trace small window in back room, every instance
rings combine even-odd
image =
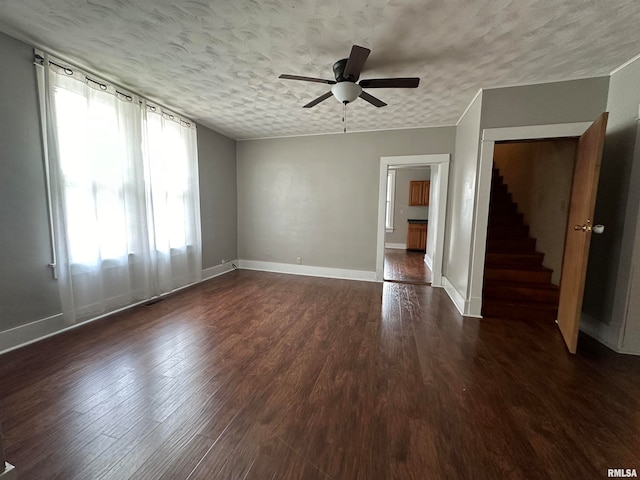
[[[394,209],[395,187],[395,178],[396,170],[388,170],[387,180],[386,199],[386,206],[385,227],[388,232],[392,232],[394,228]]]

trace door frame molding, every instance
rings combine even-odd
[[[480,154],[476,182],[469,275],[468,299],[465,303],[465,315],[481,317],[483,280],[484,280],[484,262],[485,258],[492,170],[495,143],[501,141],[546,139],[570,137],[580,137],[594,122],[580,122],[576,123],[554,124],[483,129],[481,139]]]
[[[385,223],[386,193],[387,175],[390,166],[399,166],[403,167],[428,165],[433,169],[438,169],[437,182],[438,197],[436,231],[436,246],[432,262],[432,280],[431,285],[435,287],[442,287],[442,270],[444,254],[445,216],[446,217],[450,154],[433,154],[380,157],[379,197],[378,206],[378,217],[376,263],[376,281],[383,281],[384,273]],[[435,188],[432,182],[431,188]]]

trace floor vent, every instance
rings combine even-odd
[[[165,300],[163,297],[157,297],[153,299],[145,303],[144,302],[144,306],[149,307],[154,305]]]

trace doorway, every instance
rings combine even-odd
[[[579,137],[592,125],[591,121],[576,123],[485,129],[482,135],[480,158],[477,176],[477,185],[475,193],[474,220],[472,236],[471,266],[469,276],[469,284],[466,299],[462,299],[461,306],[464,315],[482,318],[482,298],[488,224],[490,194],[492,178],[494,151],[496,142],[509,141],[544,139],[554,139],[566,137]]]
[[[427,241],[430,200],[430,166],[415,166],[389,166],[387,177],[385,232],[384,281],[413,284],[430,285],[431,281],[431,270],[429,266],[431,258],[427,256]]]
[[[418,265],[423,264],[431,271],[430,282],[432,286],[441,287],[444,243],[444,226],[446,211],[446,203],[448,184],[450,154],[433,154],[431,155],[421,155],[386,157],[381,157],[380,170],[378,220],[377,247],[376,274],[376,280],[383,281],[385,277],[385,247],[388,177],[389,171],[401,168],[421,168],[430,167],[430,198],[428,212],[427,247],[425,252],[418,255]],[[407,228],[407,224],[397,227],[400,228]],[[428,283],[424,281],[420,283]]]
[[[538,321],[552,323],[557,317],[561,275],[573,175],[573,171],[578,141],[575,137],[526,141],[495,142],[484,274],[482,317],[490,317]]]
[[[431,270],[425,261],[423,252],[403,249],[385,247],[384,266],[384,273],[383,280],[398,283],[404,283],[422,285],[431,285]]]

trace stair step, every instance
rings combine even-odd
[[[550,283],[553,270],[545,267],[531,267],[527,268],[517,267],[485,267],[485,280],[505,281],[527,283]]]
[[[500,176],[498,177],[492,177],[491,183],[491,187],[492,191],[497,188],[497,189],[501,189],[508,190],[508,185],[504,183],[504,178]]]
[[[557,316],[557,307],[541,304],[525,302],[507,302],[483,301],[482,313],[483,317],[488,317],[521,320],[548,322],[552,322],[556,320]]]
[[[508,190],[507,186],[503,184],[492,184],[490,192],[490,199],[495,200],[501,200],[513,201],[513,196]]]
[[[508,192],[506,185],[500,186],[502,185],[498,185],[492,187],[490,194],[490,201],[492,202],[505,203],[509,203],[513,202],[513,194]]]
[[[486,267],[503,267],[507,266],[514,267],[528,267],[541,266],[544,258],[544,254],[539,252],[535,252],[531,253],[487,253],[486,258]]]
[[[490,204],[489,211],[489,215],[496,214],[517,213],[517,206],[514,202],[508,203],[495,202]]]
[[[487,280],[484,286],[483,295],[485,299],[500,299],[510,301],[526,301],[544,304],[548,304],[557,307],[559,299],[559,288],[555,285],[548,283],[534,283],[512,282],[506,282]]]
[[[500,214],[498,213],[490,214],[488,220],[488,225],[490,226],[494,225],[513,224],[523,224],[523,214],[515,212],[511,212],[509,213],[504,213]]]
[[[487,237],[487,252],[494,253],[528,252],[535,252],[536,239],[528,237],[511,237],[513,238],[505,237]]]
[[[488,237],[492,237],[496,236],[500,237],[507,236],[523,236],[527,237],[529,234],[529,226],[521,224],[503,224],[501,225],[489,225],[488,230]]]
[[[535,251],[536,239],[529,237],[529,226],[525,225],[521,214],[498,169],[493,167],[487,236],[487,253],[486,253],[482,312],[484,317],[492,317],[550,322],[556,319],[559,294],[559,288],[551,283],[552,270],[541,265],[545,254]]]

